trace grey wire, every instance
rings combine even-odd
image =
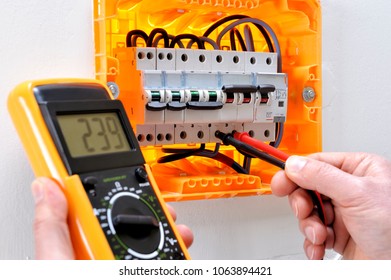
[[[219,50],[219,47],[217,43],[213,40],[207,37],[202,36],[198,38],[202,41],[200,42],[204,42],[202,43],[206,42],[209,43],[215,50]]]
[[[247,49],[247,51],[254,52],[255,50],[254,41],[251,30],[249,26],[250,25],[245,25],[244,29],[244,33]]]
[[[278,72],[282,72],[282,71],[281,49],[277,37],[273,30],[268,24],[261,20],[253,18],[243,18],[232,23],[225,27],[219,34],[216,40],[216,42],[220,48],[221,46],[221,41],[223,37],[228,31],[237,26],[244,23],[252,23],[259,26],[259,25],[263,27],[269,34],[272,37],[276,51],[278,60]]]

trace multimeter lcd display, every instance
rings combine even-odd
[[[86,156],[90,156],[114,153],[119,152],[126,152],[132,149],[128,141],[117,113],[113,112],[108,113],[74,114],[57,115],[57,119],[67,146],[72,157],[75,158]]]

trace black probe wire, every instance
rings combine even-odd
[[[226,145],[230,145],[234,147],[239,151],[244,153],[252,157],[258,158],[264,161],[283,169],[285,168],[285,163],[282,161],[278,159],[251,146],[234,138],[231,134],[226,134],[222,132],[218,131],[216,131],[215,136],[221,140]]]
[[[226,134],[216,130],[215,136],[223,141],[224,145],[232,145],[240,151],[251,156],[256,157],[278,167],[283,170],[285,170],[285,162],[276,158],[253,147],[241,141],[236,139],[230,134]],[[321,200],[320,195],[319,198],[315,191],[308,191],[312,200],[318,210],[317,212],[322,222],[327,226],[323,204]],[[258,152],[256,154],[254,150]]]

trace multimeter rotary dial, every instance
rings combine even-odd
[[[82,176],[85,189],[94,208],[94,213],[98,220],[104,232],[116,259],[183,259],[183,254],[176,238],[164,212],[150,184],[146,170],[142,167],[133,167],[129,168],[100,172],[99,175],[95,173]]]
[[[110,198],[109,205],[107,212],[107,216],[109,228],[112,234],[117,240],[120,245],[130,254],[135,257],[142,259],[151,259],[158,256],[158,252],[163,249],[164,239],[164,232],[162,223],[152,207],[149,203],[136,194],[129,192],[118,192]]]

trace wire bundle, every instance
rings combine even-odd
[[[198,156],[212,159],[220,162],[230,167],[237,172],[244,174],[249,174],[241,165],[236,162],[231,158],[219,152],[220,145],[218,142],[215,147],[214,151],[209,150],[205,149],[206,145],[202,143],[198,149],[180,149],[166,148],[162,148],[162,151],[166,153],[172,153],[162,157],[158,159],[158,163],[165,163],[186,158],[192,156]]]
[[[255,47],[254,38],[249,24],[254,25],[261,33],[266,42],[269,51],[277,53],[278,62],[277,71],[282,72],[281,51],[280,46],[276,35],[271,27],[264,21],[244,15],[232,15],[219,20],[213,24],[206,30],[202,36],[198,36],[188,33],[176,35],[169,34],[165,29],[160,28],[156,28],[151,31],[149,35],[142,30],[137,29],[129,31],[126,38],[126,47],[137,47],[137,39],[142,39],[146,47],[157,47],[162,39],[164,48],[173,48],[177,45],[181,48],[192,48],[195,42],[197,45],[198,49],[206,49],[205,44],[206,43],[210,44],[214,49],[218,50],[223,48],[222,44],[222,39],[225,34],[229,32],[230,44],[231,50],[238,50],[237,43],[243,51],[255,52]],[[225,24],[229,24],[217,35],[216,40],[211,39],[210,35],[217,29]],[[243,32],[243,36],[239,31],[238,26],[245,24]],[[186,46],[184,45],[183,40],[189,40]]]

